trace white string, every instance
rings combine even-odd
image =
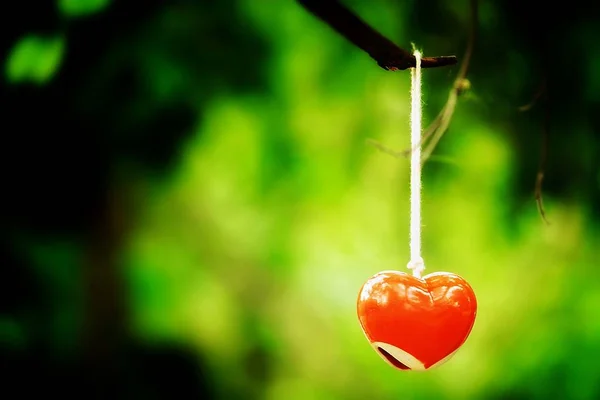
[[[421,87],[421,53],[415,49],[414,54],[416,61],[416,67],[411,69],[411,115],[410,119],[411,127],[411,160],[410,167],[411,171],[410,182],[410,260],[407,267],[413,271],[413,276],[421,279],[421,273],[425,268],[423,259],[421,256],[421,134],[422,128],[421,124],[422,116]]]

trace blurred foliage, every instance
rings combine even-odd
[[[549,31],[542,39],[536,20],[515,1],[481,2],[480,28],[470,72],[471,90],[460,98],[451,126],[424,172],[423,241],[427,272],[450,270],[468,279],[480,300],[477,321],[468,341],[445,366],[423,373],[400,373],[382,362],[367,343],[356,319],[355,304],[360,285],[371,275],[383,269],[404,270],[408,257],[408,160],[393,158],[365,144],[371,138],[397,150],[408,148],[409,73],[387,72],[292,1],[264,3],[250,0],[149,2],[64,1],[35,14],[17,2],[5,15],[15,20],[2,39],[6,80],[2,83],[3,131],[10,140],[0,166],[6,194],[2,199],[2,279],[0,283],[0,350],[6,357],[0,371],[8,383],[36,379],[46,391],[67,394],[80,384],[114,399],[114,389],[127,398],[317,399],[594,399],[600,397],[600,373],[594,364],[600,355],[599,193],[600,187],[598,93],[600,49],[594,9],[547,6],[545,24],[560,20],[561,35]],[[347,4],[402,47],[414,42],[428,55],[462,54],[468,33],[468,1],[415,2],[347,0]],[[544,197],[550,225],[543,224],[533,198],[545,108],[544,102],[523,114],[516,109],[532,100],[543,74],[548,78],[551,127]],[[424,71],[425,121],[431,121],[443,105],[458,67]],[[564,55],[543,64],[550,41]],[[64,23],[62,16],[89,16]]]
[[[44,38],[31,35],[23,38],[16,43],[5,63],[5,68],[6,78],[12,83],[31,82],[39,84],[44,83],[52,78],[59,68],[63,57],[65,44],[62,38]]]
[[[111,0],[58,0],[58,5],[61,12],[62,13],[67,16],[74,17],[86,16],[103,10],[105,8],[111,3]]]

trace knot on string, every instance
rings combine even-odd
[[[422,257],[418,257],[418,258],[412,260],[407,264],[407,268],[413,270],[412,275],[418,278],[421,278],[421,274],[425,269],[424,261]]]

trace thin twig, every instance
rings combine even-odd
[[[531,101],[527,104],[519,107],[518,110],[522,112],[528,111],[536,105],[538,101],[546,91],[546,85],[545,78],[540,85],[538,89],[534,95]]]
[[[352,43],[370,55],[383,69],[392,71],[399,70],[404,70],[415,67],[415,58],[412,53],[399,47],[361,19],[338,0],[297,0],[303,7],[326,23]],[[421,68],[430,68],[447,66],[456,64],[458,59],[454,56],[441,56],[439,57],[423,57],[421,63]]]
[[[547,218],[543,202],[543,182],[545,175],[545,171],[547,160],[550,123],[550,114],[546,78],[544,77],[539,88],[529,103],[517,109],[522,112],[528,111],[536,105],[541,98],[544,102],[544,120],[542,126],[541,136],[542,140],[540,148],[539,164],[535,182],[534,195],[539,214],[544,222],[549,225],[550,223]]]
[[[466,78],[467,73],[472,55],[475,41],[478,18],[478,0],[470,0],[470,25],[468,42],[464,57],[459,70],[449,94],[447,101],[432,123],[428,126],[423,135],[419,147],[427,143],[422,153],[422,164],[424,164],[430,157],[441,138],[446,131],[449,125],[455,110],[458,98],[460,95],[470,88],[470,83]],[[372,139],[367,142],[380,150],[396,157],[408,157],[414,149],[410,148],[402,151],[397,151],[390,149]]]
[[[396,158],[406,157],[405,151],[396,151],[387,147],[381,143],[373,139],[367,139],[367,141],[366,142],[379,150]]]
[[[545,223],[549,225],[550,223],[547,218],[543,202],[543,190],[542,186],[546,167],[548,150],[550,122],[550,118],[549,103],[547,97],[547,90],[546,93],[546,99],[544,125],[542,132],[542,144],[540,150],[540,160],[536,179],[535,194],[536,203],[540,214]]]
[[[542,186],[544,177],[544,173],[542,169],[540,169],[536,175],[535,194],[535,198],[537,206],[539,212],[541,217],[546,224],[551,225],[547,218],[543,202],[542,190]]]
[[[542,132],[542,143],[540,149],[540,157],[538,170],[536,178],[535,193],[535,198],[539,213],[546,224],[550,224],[547,218],[543,203],[543,190],[542,185],[546,167],[548,151],[550,120],[550,114],[547,87],[544,79],[543,87],[544,91],[545,108],[544,115],[544,122]]]
[[[458,73],[448,97],[448,100],[434,121],[427,129],[423,137],[423,142],[429,140],[427,145],[422,154],[422,163],[424,164],[429,158],[449,126],[451,120],[454,113],[459,95],[470,88],[470,84],[466,77],[472,56],[475,42],[478,19],[478,0],[470,0],[470,24],[468,41],[463,60]]]

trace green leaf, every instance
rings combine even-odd
[[[7,58],[5,65],[5,75],[7,80],[12,83],[33,82],[33,83],[42,84],[48,81],[55,75],[59,68],[63,58],[64,54],[65,43],[63,37],[47,38],[31,35],[22,38],[14,45]]]
[[[101,11],[108,6],[111,0],[58,0],[58,6],[61,13],[66,16],[71,17],[77,17],[86,16]]]

